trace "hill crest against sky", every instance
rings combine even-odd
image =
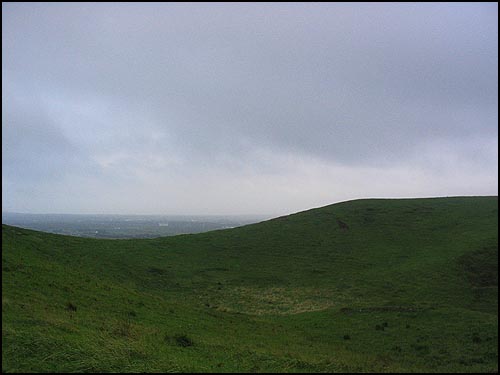
[[[395,372],[416,371],[486,372],[498,370],[498,197],[462,197],[451,198],[349,201],[233,229],[152,239],[122,240],[97,240],[49,234],[6,226],[2,226],[3,346],[3,366],[6,371],[271,371]]]

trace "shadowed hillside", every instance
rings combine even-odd
[[[299,372],[418,371],[485,372],[498,371],[498,197],[461,197],[422,199],[373,199],[344,202],[238,228],[191,235],[139,240],[102,240],[55,235],[2,225],[2,365],[5,372],[30,371],[223,372]]]

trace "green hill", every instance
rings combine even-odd
[[[498,372],[498,197],[447,198],[382,200],[373,199],[344,202],[238,228],[191,235],[139,240],[96,240],[50,234],[2,225],[2,367],[4,372],[176,372],[383,372]]]

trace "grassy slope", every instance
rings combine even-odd
[[[349,201],[244,227],[201,234],[139,240],[96,240],[48,234],[6,226],[2,227],[2,366],[4,371],[148,371],[152,372],[187,371],[299,371],[498,371],[498,220],[497,197],[452,198]],[[337,218],[350,225],[348,231],[339,229]]]

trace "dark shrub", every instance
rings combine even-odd
[[[382,327],[388,327],[388,323],[387,322],[383,322],[385,323],[382,323]]]
[[[481,343],[482,340],[481,339],[478,335],[474,335],[472,338],[472,342],[475,343]]]
[[[148,270],[148,272],[153,274],[160,275],[167,275],[168,273],[168,271],[164,269],[155,267],[149,267]]]
[[[70,302],[67,302],[66,306],[66,310],[71,311],[77,311],[77,306]]]
[[[351,340],[350,335],[344,335],[343,338],[345,340],[350,340],[350,338]]]
[[[421,345],[415,344],[411,346],[418,352],[417,355],[425,355],[429,354],[430,351],[428,346],[426,345]]]
[[[175,341],[178,346],[185,347],[193,346],[194,344],[192,340],[190,338],[183,334],[179,335],[175,335],[174,338]]]
[[[377,330],[382,330],[383,332],[384,328],[384,327],[380,325],[376,325],[375,328]]]

